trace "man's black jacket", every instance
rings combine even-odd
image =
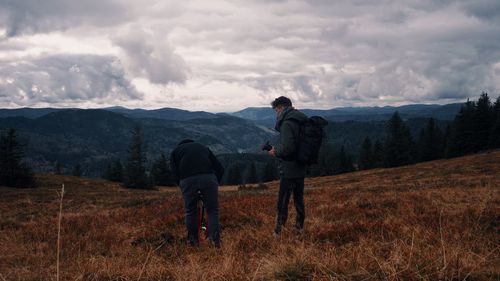
[[[214,173],[219,181],[220,182],[224,172],[224,168],[208,147],[196,142],[192,142],[183,143],[177,146],[172,152],[170,158],[171,167],[177,182],[188,177],[200,174],[205,174]]]

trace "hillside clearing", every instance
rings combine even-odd
[[[139,280],[205,280],[361,280],[376,279],[399,280],[452,280],[492,280],[500,278],[500,150],[455,159],[430,162],[392,169],[377,169],[329,177],[306,179],[306,231],[298,236],[287,230],[279,239],[271,236],[274,223],[278,182],[267,183],[269,190],[238,192],[236,187],[223,187],[220,196],[223,248],[219,253],[204,243],[198,250],[185,246],[182,202],[178,188],[162,188],[158,191],[127,190],[111,182],[64,176],[38,175],[41,187],[37,189],[0,188],[0,280],[54,280],[56,272],[57,219],[59,208],[58,190],[64,182],[66,190],[63,205],[61,259],[62,280]],[[289,224],[293,223],[295,214],[291,202]]]

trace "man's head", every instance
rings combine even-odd
[[[284,96],[281,96],[277,98],[271,103],[272,108],[279,114],[281,114],[286,107],[292,106],[292,103],[290,99]]]

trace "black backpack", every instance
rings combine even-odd
[[[319,150],[321,146],[325,133],[324,128],[329,122],[323,118],[319,116],[310,116],[305,122],[300,125],[299,140],[298,147],[296,153],[296,158],[297,162],[307,165],[316,164],[318,159]]]

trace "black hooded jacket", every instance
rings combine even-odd
[[[173,173],[177,180],[177,182],[188,177],[200,174],[208,174],[212,173],[216,175],[217,178],[220,182],[224,172],[224,168],[209,148],[199,143],[192,141],[183,142],[183,140],[172,152],[170,158],[170,162]]]

